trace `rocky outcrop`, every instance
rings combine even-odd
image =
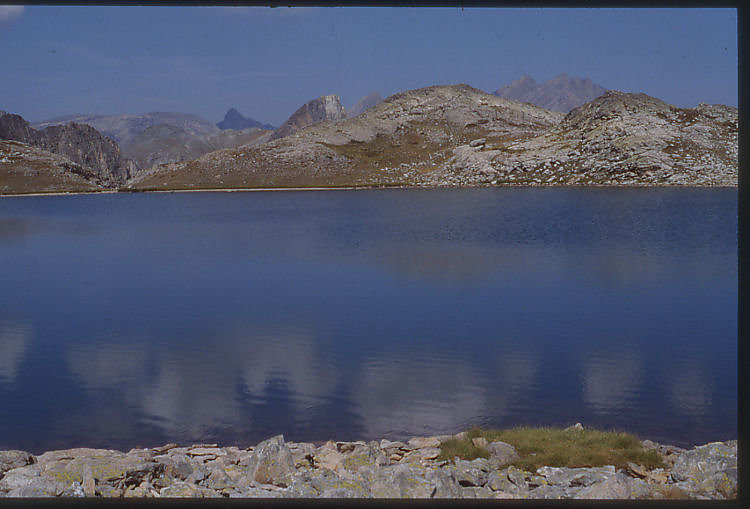
[[[378,92],[372,92],[355,103],[352,107],[347,110],[347,118],[352,118],[357,116],[366,110],[378,104],[383,101],[383,99]]]
[[[101,133],[111,138],[120,144],[126,144],[139,133],[150,127],[163,124],[176,127],[192,135],[206,135],[218,132],[219,128],[211,121],[195,115],[170,112],[154,112],[141,115],[71,115],[37,123],[32,126],[37,129],[42,129],[50,126],[65,125],[71,122],[88,125],[94,128]]]
[[[338,95],[325,95],[310,101],[301,107],[283,124],[275,131],[271,137],[272,140],[287,136],[303,128],[326,120],[330,120],[334,121],[346,118],[346,112],[341,103]]]
[[[225,115],[223,120],[216,124],[219,129],[224,130],[228,129],[235,130],[240,130],[253,128],[257,128],[267,130],[273,130],[277,128],[269,124],[263,124],[251,118],[247,118],[243,116],[234,108],[230,108]]]
[[[103,183],[97,174],[65,157],[16,141],[0,140],[0,194],[50,193],[61,192],[87,192],[100,191],[104,189]]]
[[[493,93],[498,96],[521,102],[528,102],[547,109],[566,113],[573,109],[593,100],[606,92],[605,88],[595,84],[588,78],[570,77],[563,73],[541,84],[537,84],[532,77],[525,75],[508,85],[501,87]]]
[[[92,171],[106,186],[116,187],[135,175],[138,169],[135,163],[122,157],[117,143],[101,134],[95,129],[87,125],[71,123],[64,126],[53,126],[40,130],[33,129],[21,116],[6,113],[0,116],[0,139],[18,141],[67,158],[77,164]]]
[[[327,442],[323,444],[287,442],[279,435],[247,448],[201,444],[184,447],[174,444],[148,449],[134,449],[126,453],[111,450],[82,448],[47,452],[38,456],[21,451],[0,451],[0,497],[114,497],[343,498],[484,498],[507,499],[646,499],[682,498],[699,499],[733,499],[737,497],[737,441],[716,442],[686,450],[644,441],[644,446],[656,448],[664,455],[666,468],[647,469],[634,464],[622,469],[611,466],[567,468],[546,466],[527,472],[509,463],[517,457],[512,446],[501,442],[486,443],[490,458],[438,460],[439,444],[455,436],[421,437],[404,442],[380,441]]]
[[[703,104],[691,109],[678,108],[647,95],[609,91],[593,101],[573,110],[558,124],[539,136],[530,139],[507,144],[494,144],[478,149],[458,146],[453,164],[456,171],[465,174],[467,168],[475,168],[490,181],[531,185],[722,185],[737,185],[738,159],[738,113],[736,108]]]

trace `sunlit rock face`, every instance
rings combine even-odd
[[[338,95],[333,94],[331,95],[325,95],[310,101],[301,107],[283,124],[274,133],[271,138],[272,140],[287,136],[303,128],[316,123],[327,120],[338,120],[346,118],[346,110],[342,105]]]

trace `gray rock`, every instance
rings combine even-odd
[[[493,471],[488,474],[487,482],[485,486],[494,491],[496,491],[511,494],[518,494],[522,490],[515,483],[511,482],[507,475],[504,471]]]
[[[452,475],[453,471],[448,471],[441,468],[431,468],[426,471],[425,478],[434,488],[432,495],[433,498],[459,498],[461,493],[461,488],[454,476]]]
[[[361,477],[356,477],[352,476],[345,478],[333,471],[328,469],[320,469],[309,473],[307,484],[313,488],[319,497],[324,493],[331,493],[340,490],[346,490],[357,497],[368,497],[370,492],[368,480]],[[299,488],[299,482],[296,478],[291,482],[292,490],[298,493],[305,491]]]
[[[186,497],[193,498],[217,498],[222,496],[211,489],[199,486],[183,481],[179,481],[171,485],[161,489],[159,492],[161,498],[182,498]]]
[[[61,496],[66,497],[85,497],[86,495],[83,488],[80,483],[76,482],[71,483],[71,486],[62,493]]]
[[[528,485],[525,479],[526,475],[524,472],[515,467],[511,466],[506,469],[505,470],[507,478],[515,485],[521,489],[528,489]]]
[[[0,451],[0,476],[5,472],[12,469],[32,464],[35,462],[33,455],[27,452],[18,450],[9,450],[5,451]]]
[[[536,472],[545,477],[549,484],[565,486],[589,486],[595,483],[606,480],[615,475],[615,467],[610,465],[602,467],[582,468],[540,467]]]
[[[346,455],[341,462],[341,466],[347,470],[355,472],[364,467],[376,467],[388,465],[389,461],[379,446],[369,445],[357,445],[352,452]]]
[[[203,484],[210,489],[219,490],[232,487],[234,483],[231,477],[227,474],[225,470],[221,468],[217,468],[212,470],[208,476],[204,481]]]
[[[194,464],[186,454],[178,453],[169,455],[158,456],[154,459],[164,465],[164,471],[167,476],[182,480],[187,479],[193,472]]]
[[[512,445],[500,441],[496,441],[488,444],[485,448],[490,452],[493,463],[499,467],[520,459],[520,457],[515,449]]]
[[[278,435],[258,444],[253,452],[253,456],[250,467],[250,477],[257,482],[268,484],[273,484],[280,482],[294,472],[294,463],[291,452],[288,447],[284,442],[283,435]]]
[[[680,454],[676,460],[671,472],[672,478],[676,481],[682,481],[691,479],[695,482],[699,482],[717,472],[737,467],[737,452],[736,445],[733,447],[721,442],[716,442],[696,447],[689,451]]]
[[[436,437],[414,437],[408,441],[408,445],[413,449],[426,448],[438,448],[440,445],[440,440]]]
[[[569,498],[571,492],[560,486],[545,484],[543,484],[529,491],[526,498],[543,499],[558,499]]]
[[[470,147],[477,147],[484,146],[486,143],[486,138],[479,138],[481,139],[476,139],[471,141],[469,144]]]
[[[425,478],[426,470],[413,464],[397,464],[388,466],[376,471],[370,486],[372,496],[376,498],[430,498],[435,490],[434,486]]]
[[[455,462],[455,474],[457,482],[462,486],[466,487],[471,486],[484,486],[488,480],[488,474],[492,469],[488,461],[483,458],[478,458],[471,461],[457,459]]]
[[[631,496],[632,488],[632,479],[621,473],[616,474],[582,489],[576,494],[574,498],[583,499],[623,499],[634,498]]]
[[[468,498],[472,499],[485,498],[494,498],[493,491],[485,487],[480,487],[473,486],[469,487],[464,487],[460,488],[460,493],[459,498]]]

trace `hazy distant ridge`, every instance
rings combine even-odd
[[[137,134],[150,127],[163,124],[173,126],[193,135],[203,135],[215,133],[220,130],[214,123],[204,118],[191,114],[168,112],[154,112],[141,115],[71,115],[57,118],[33,124],[35,128],[40,129],[55,125],[61,125],[71,122],[89,125],[122,145],[131,141]]]
[[[538,85],[531,76],[525,75],[510,84],[497,89],[493,94],[501,97],[522,102],[528,102],[554,111],[567,112],[586,103],[591,101],[605,93],[608,90],[592,82],[589,78],[569,77],[565,72],[555,77]]]

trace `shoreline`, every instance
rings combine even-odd
[[[69,196],[80,195],[124,194],[122,195],[152,193],[185,193],[208,192],[226,193],[235,192],[253,192],[304,191],[365,190],[381,190],[392,189],[415,190],[438,190],[516,188],[551,188],[564,189],[607,188],[618,189],[649,188],[702,189],[717,188],[724,189],[733,188],[738,189],[738,185],[694,185],[686,184],[682,185],[666,184],[621,184],[549,185],[508,184],[504,185],[478,186],[353,186],[327,187],[267,187],[244,188],[216,188],[182,189],[126,190],[80,191],[41,192],[0,194],[0,199],[11,197]]]
[[[249,447],[224,446],[214,443],[183,446],[173,443],[157,447],[133,449],[127,452],[105,449],[78,448],[47,451],[38,455],[16,450],[0,451],[0,498],[49,497],[166,498],[185,497],[236,498],[449,498],[540,499],[688,499],[710,500],[737,499],[737,440],[707,443],[688,450],[647,440],[639,441],[639,449],[661,460],[654,464],[619,461],[617,465],[524,468],[522,462],[535,454],[521,453],[508,443],[477,438],[464,431],[453,435],[414,437],[404,442],[385,439],[367,441],[287,442],[281,434]],[[486,454],[475,459],[445,459],[442,449],[458,442],[471,443]],[[582,426],[577,424],[561,431],[565,444],[569,438],[589,443]]]

